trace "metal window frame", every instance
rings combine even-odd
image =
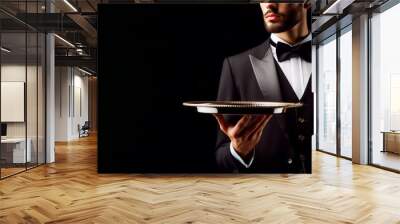
[[[352,23],[351,23],[342,28],[336,25],[336,32],[329,36],[319,41],[316,45],[316,90],[317,94],[316,99],[316,123],[317,121],[316,130],[316,151],[322,152],[331,155],[348,160],[352,161],[352,158],[342,155],[341,148],[341,119],[340,115],[341,95],[340,83],[341,79],[340,50],[340,41],[341,43],[340,37],[346,33],[352,31],[351,27]],[[319,97],[319,84],[320,80],[319,67],[319,48],[322,43],[327,43],[331,41],[336,41],[336,62],[335,60],[336,66],[336,152],[334,153],[325,150],[320,148],[319,137],[319,106],[320,101]]]

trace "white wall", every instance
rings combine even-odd
[[[11,64],[6,64],[1,66],[1,81],[5,82],[10,81],[26,82],[25,77],[27,75],[29,87],[34,86],[35,88],[27,88],[27,104],[28,134],[28,138],[30,131],[30,127],[32,127],[32,134],[36,127],[36,123],[37,117],[36,113],[32,113],[32,111],[36,111],[37,104],[36,99],[36,66],[29,66],[25,67],[25,65]],[[8,137],[25,137],[25,122],[7,122],[7,133]],[[27,74],[25,73],[27,68]],[[5,107],[1,110],[6,109]],[[36,130],[35,133],[36,136]]]
[[[78,128],[77,130],[78,124],[83,125],[85,121],[88,121],[88,78],[87,76],[83,77],[81,72],[75,69],[74,72],[74,80],[73,84],[74,88],[73,96],[74,102],[74,106],[72,116],[73,114],[72,125],[72,130],[71,135],[75,138],[79,137]]]
[[[14,64],[10,64],[8,65],[2,65],[1,68],[1,80],[4,81],[18,81],[25,82],[26,69],[25,64],[23,65]],[[25,137],[25,123],[23,122],[14,122],[10,123],[7,123],[7,137]],[[1,108],[2,110],[7,108]],[[27,69],[30,70],[30,68]]]
[[[88,77],[84,76],[84,74],[77,69],[72,67],[56,67],[55,102],[55,118],[56,122],[55,141],[67,141],[79,138],[78,124],[83,125],[88,119]]]
[[[68,112],[69,105],[68,101],[69,101],[68,91],[70,80],[70,76],[68,67],[56,67],[55,70],[55,141],[68,141],[68,130],[69,128],[68,124],[69,110]]]

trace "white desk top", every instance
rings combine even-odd
[[[25,138],[8,138],[4,139],[1,139],[1,143],[14,143],[14,144],[16,143],[25,142]],[[28,141],[30,140],[28,137]]]

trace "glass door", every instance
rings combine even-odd
[[[340,87],[339,95],[340,97],[340,114],[339,118],[340,122],[340,156],[352,158],[352,32],[351,25],[340,31],[341,35],[339,39],[339,47]]]
[[[26,106],[25,102],[26,96],[27,58],[27,40],[26,31],[21,32],[2,32],[1,35],[1,84],[1,104],[0,108],[1,112],[1,124],[2,128],[1,144],[0,148],[1,152],[1,173],[2,177],[6,177],[22,171],[26,170],[26,163],[31,161],[31,151],[27,148],[26,135],[27,131],[26,118]]]
[[[336,35],[335,34],[320,44],[317,49],[317,108],[318,112],[317,137],[317,149],[323,151],[334,154],[336,154],[337,148],[337,140],[336,136],[337,131],[336,114],[337,89],[336,85],[337,81],[336,51]]]

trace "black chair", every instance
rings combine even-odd
[[[80,127],[80,125],[78,125],[79,134],[79,138],[81,137],[85,137],[89,136],[89,130],[90,128],[89,121],[85,121],[84,125]]]

